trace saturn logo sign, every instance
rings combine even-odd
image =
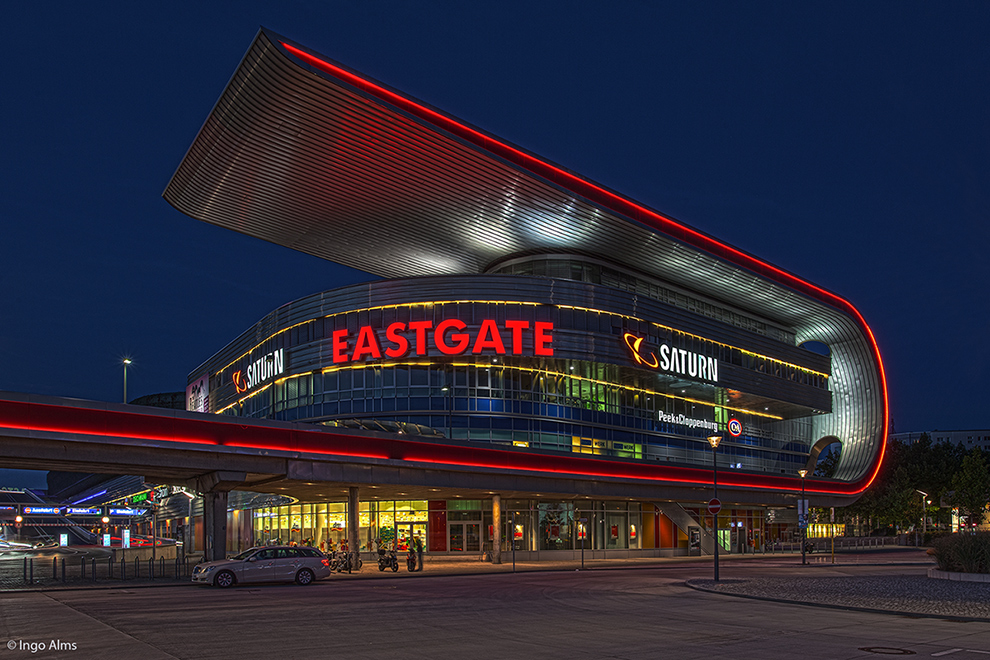
[[[629,349],[636,364],[666,372],[714,382],[718,382],[718,362],[717,358],[674,347],[667,343],[661,344],[657,352],[649,351],[642,346],[645,338],[626,332],[623,336],[624,342]]]
[[[645,358],[640,351],[640,347],[644,340],[644,337],[637,337],[628,332],[624,334],[624,339],[626,344],[632,352],[634,360],[638,364],[642,364],[650,368],[656,369],[658,366],[658,360],[656,356],[653,352],[649,352],[649,359]]]
[[[240,369],[232,374],[232,381],[238,393],[243,392],[284,372],[284,356],[283,349],[279,349],[252,362],[244,373]]]

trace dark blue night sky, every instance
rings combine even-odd
[[[780,4],[615,2],[248,2],[211,4],[173,1],[149,10],[139,3],[19,3],[6,7],[2,59],[2,111],[0,389],[116,401],[122,397],[120,358],[130,355],[129,396],[185,389],[187,374],[268,311],[297,297],[369,278],[364,274],[192,220],[161,199],[163,189],[261,25],[844,296],[860,309],[878,339],[887,371],[895,430],[990,428],[980,388],[989,375],[990,111],[990,4],[906,2]]]

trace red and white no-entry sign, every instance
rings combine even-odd
[[[713,514],[717,514],[721,509],[721,503],[719,499],[714,498],[709,501],[708,505],[708,509],[709,513]]]

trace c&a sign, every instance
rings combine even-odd
[[[500,327],[494,320],[484,320],[477,329],[469,329],[466,323],[456,318],[442,320],[434,326],[433,321],[394,322],[383,329],[368,325],[361,327],[355,337],[347,328],[332,332],[333,362],[337,365],[361,360],[428,356],[434,349],[444,355],[480,354],[486,351],[501,355],[553,356],[553,322],[507,320]]]

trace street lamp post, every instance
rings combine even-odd
[[[921,540],[924,540],[927,530],[927,512],[926,508],[928,493],[917,489],[914,490],[922,496],[922,518],[923,528]],[[920,542],[915,545],[920,547]]]
[[[806,468],[798,471],[801,478],[802,490],[801,501],[799,504],[799,522],[802,528],[802,564],[806,566],[806,547],[808,516],[809,511],[805,497],[805,478],[808,471]],[[800,513],[803,507],[804,514]]]
[[[713,464],[713,499],[718,500],[717,489],[717,448],[722,438],[721,434],[716,434],[707,438],[712,448]],[[719,582],[719,549],[720,541],[718,536],[717,517],[717,512],[712,512],[712,526],[714,537],[714,581]]]
[[[127,404],[127,367],[133,362],[129,358],[125,358],[122,360],[123,368],[123,403]]]
[[[448,439],[452,437],[452,416],[451,412],[452,404],[451,388],[449,386],[445,386],[440,389],[444,396],[447,415],[446,414],[447,435]]]

